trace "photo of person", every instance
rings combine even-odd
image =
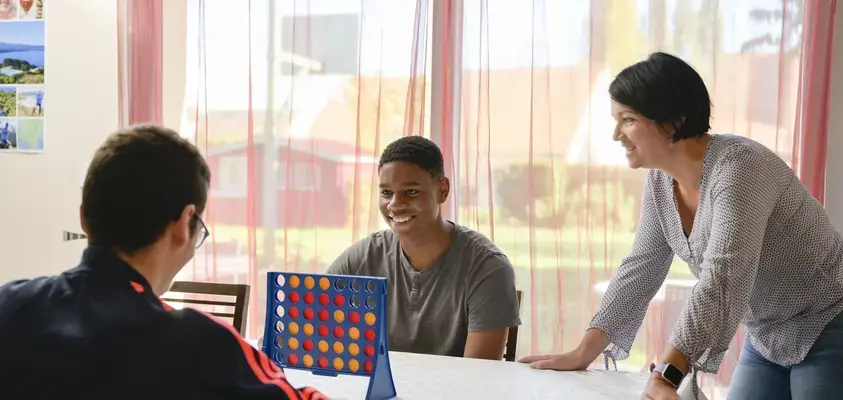
[[[0,0],[0,20],[12,20],[18,18],[18,0]]]
[[[15,86],[0,86],[0,117],[11,117],[16,116],[17,112],[17,92]]]
[[[18,145],[17,133],[18,129],[17,124],[17,120],[15,119],[0,118],[0,150],[12,150],[17,149]]]
[[[17,103],[19,116],[31,116],[44,117],[44,92],[43,87],[31,87],[27,86],[19,88]]]

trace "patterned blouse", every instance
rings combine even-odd
[[[712,135],[704,156],[700,200],[690,236],[686,236],[677,211],[672,178],[664,172],[652,169],[648,174],[643,193],[641,218],[631,252],[623,259],[590,325],[606,332],[612,344],[606,354],[616,359],[627,358],[650,301],[664,282],[674,255],[686,262],[698,280],[675,326],[669,342],[686,356],[695,371],[717,372],[739,324],[743,324],[753,346],[770,361],[785,366],[799,363],[806,355],[825,326],[843,310],[843,239],[832,225],[822,205],[808,192],[788,165],[773,152],[755,141],[731,134]]]

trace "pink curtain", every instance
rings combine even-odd
[[[797,170],[815,195],[821,196],[825,150],[832,1],[766,0],[752,3],[709,0],[596,0],[588,1],[512,0],[362,0],[220,1],[188,0],[187,86],[181,132],[196,139],[213,171],[207,222],[213,236],[178,278],[252,284],[249,337],[258,338],[263,327],[266,271],[275,270],[321,272],[348,245],[383,226],[376,207],[376,161],[386,143],[406,134],[424,135],[438,142],[445,154],[454,193],[446,213],[450,219],[486,234],[507,254],[516,269],[518,288],[524,292],[518,355],[568,350],[576,345],[621,258],[630,250],[637,219],[644,172],[627,169],[621,147],[612,142],[607,87],[618,70],[656,50],[667,50],[691,62],[706,80],[714,101],[713,132],[746,135],[774,149]],[[658,356],[695,281],[684,264],[677,259],[661,291],[654,298],[629,359],[617,363],[620,369],[640,370]],[[724,398],[741,343],[739,332],[718,376],[705,376],[703,386],[710,398]]]
[[[161,123],[163,104],[162,94],[163,76],[163,0],[118,0],[118,81],[119,123],[121,127],[146,122]]]
[[[798,151],[798,162],[795,166],[800,178],[820,202],[824,202],[827,152],[828,124],[830,108],[832,51],[834,24],[837,0],[805,0],[805,7],[803,41],[803,56],[801,66],[800,108],[796,128],[797,133],[794,138],[794,146]]]

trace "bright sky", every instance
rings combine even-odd
[[[583,0],[485,0],[487,12],[481,13],[482,0],[465,0],[463,15],[463,68],[474,69],[482,67],[499,68],[528,67],[534,63],[539,66],[558,66],[571,65],[588,56],[589,47],[588,36],[590,3]],[[247,1],[205,0],[206,69],[209,82],[214,82],[208,95],[210,108],[227,108],[234,103],[243,104],[248,92],[249,39],[251,35],[253,83],[253,99],[262,101],[266,96],[266,55],[269,0],[252,0],[251,20]],[[365,53],[361,60],[362,73],[368,75],[409,76],[417,0],[296,0],[276,2],[284,15],[362,14],[360,38]],[[750,9],[758,7],[771,8],[781,4],[781,0],[736,0],[719,2],[724,24],[722,39],[725,52],[737,52],[746,39],[767,33],[780,34],[780,23],[765,26],[747,22],[745,17]],[[187,50],[188,76],[201,76],[197,72],[198,25],[197,0],[189,0]],[[637,0],[637,18],[643,30],[647,29],[649,0]],[[671,16],[679,1],[691,1],[693,8],[698,9],[702,0],[667,0],[667,15]],[[196,92],[194,82],[188,86],[188,101],[192,102]],[[279,91],[289,90],[290,82],[278,82]],[[666,28],[671,32],[674,26],[670,17]],[[481,15],[489,16],[481,26]],[[480,34],[488,29],[488,37]],[[763,51],[779,51],[775,48]]]

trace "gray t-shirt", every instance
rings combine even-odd
[[[390,350],[397,351],[463,357],[468,332],[498,330],[521,324],[513,268],[507,257],[487,238],[480,233],[455,224],[450,248],[425,271],[416,271],[410,264],[400,246],[398,239],[391,230],[377,232],[355,243],[341,254],[328,269],[329,274],[387,277],[388,281],[388,344]]]

